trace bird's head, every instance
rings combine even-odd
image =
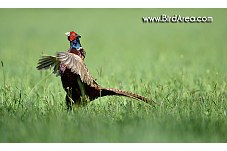
[[[80,38],[82,37],[75,32],[73,31],[70,32],[66,32],[65,34],[68,38],[68,39],[70,42],[70,48],[80,49],[80,47],[82,47],[80,43],[79,37]]]
[[[65,35],[69,38],[67,39],[71,42],[75,40],[76,39],[78,39],[82,37],[75,32],[73,31],[70,32],[66,32]]]

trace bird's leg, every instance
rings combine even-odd
[[[66,101],[66,103],[68,111],[71,111],[73,106],[74,102],[72,99],[72,88],[71,90],[68,86],[67,88]]]
[[[77,77],[77,80],[81,94],[81,102],[82,104],[86,104],[88,99],[85,92],[84,82],[83,84],[80,78],[81,77]]]
[[[67,109],[68,111],[72,111],[73,102],[72,101],[70,97],[66,94],[66,101]]]

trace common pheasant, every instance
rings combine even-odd
[[[85,52],[84,54],[78,50],[83,50],[79,40],[80,36],[75,33],[74,39],[73,37],[71,40],[70,33],[67,33],[70,44],[70,49],[66,52],[59,52],[54,56],[43,56],[39,59],[37,69],[39,70],[53,68],[53,73],[60,75],[63,87],[66,92],[66,102],[68,109],[72,109],[71,108],[73,104],[82,104],[83,102],[95,100],[96,98],[105,96],[112,95],[124,96],[139,100],[148,103],[155,104],[155,102],[145,97],[129,92],[117,89],[111,88],[104,88],[97,83],[88,70],[84,62]]]

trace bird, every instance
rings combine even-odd
[[[94,78],[93,78],[85,64],[84,60],[85,56],[85,52],[82,47],[79,40],[80,36],[74,32],[66,33],[70,42],[70,47],[68,51],[64,52],[57,52],[55,56],[48,55],[44,55],[38,60],[38,64],[36,68],[39,70],[45,70],[53,68],[53,73],[61,77],[62,86],[66,92],[66,98],[65,96],[67,108],[68,110],[72,109],[74,105],[88,104],[86,102],[92,101],[100,97],[116,95],[119,96],[123,96],[139,100],[152,105],[158,104],[156,102],[143,96],[133,93],[118,89],[114,88],[105,88],[98,84]]]

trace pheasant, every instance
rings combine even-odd
[[[83,49],[81,45],[79,40],[80,36],[75,34],[74,38],[71,38],[70,33],[67,33],[70,44],[70,49],[66,52],[59,52],[54,56],[43,56],[39,59],[37,69],[40,70],[46,69],[53,68],[53,74],[60,75],[63,87],[66,92],[66,104],[68,109],[72,108],[73,104],[78,104],[78,105],[82,104],[88,100],[91,101],[96,99],[99,97],[114,95],[123,96],[139,100],[144,102],[149,103],[155,104],[155,102],[147,98],[140,95],[125,91],[117,89],[111,88],[104,88],[96,82],[94,78],[91,75],[84,62],[85,53],[83,53]]]

